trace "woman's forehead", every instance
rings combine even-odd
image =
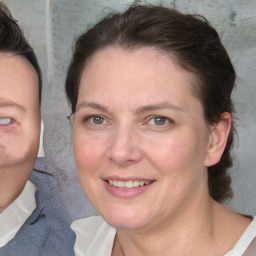
[[[132,51],[121,49],[109,48],[100,51],[90,60],[83,72],[81,79],[77,107],[84,101],[102,103],[106,105],[116,102],[121,105],[126,103],[132,106],[136,109],[145,106],[149,106],[160,105],[165,102],[178,108],[189,108],[189,99],[194,97],[192,85],[194,76],[190,73],[178,67],[169,57],[154,49],[150,48],[142,48]]]
[[[95,53],[85,67],[82,73],[80,84],[88,80],[98,81],[102,83],[102,80],[106,79],[105,84],[109,81],[124,81],[119,85],[124,85],[125,81],[132,82],[137,84],[142,80],[150,82],[152,79],[157,80],[160,82],[164,82],[164,80],[168,80],[175,79],[178,83],[181,79],[186,80],[189,85],[192,85],[194,80],[194,74],[190,73],[178,66],[176,62],[172,60],[170,56],[156,49],[147,47],[142,47],[132,51],[118,47],[118,48],[109,47]]]

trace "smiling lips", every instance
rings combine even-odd
[[[146,191],[150,190],[150,189],[155,182],[155,180],[151,180],[138,178],[128,178],[124,179],[119,177],[107,177],[109,178],[104,179],[105,187],[107,192],[116,197],[126,199],[130,199],[135,197],[138,196]]]
[[[112,186],[120,188],[124,188],[128,189],[135,188],[141,186],[147,185],[152,182],[150,181],[143,181],[133,180],[135,181],[131,180],[127,181],[113,180],[108,180],[108,183]]]

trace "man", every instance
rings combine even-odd
[[[23,256],[48,255],[53,256],[58,255],[67,256],[74,255],[73,251],[74,235],[68,225],[58,219],[58,215],[61,205],[56,204],[52,205],[46,190],[52,191],[57,187],[56,180],[51,176],[44,173],[34,171],[32,176],[30,177],[35,163],[38,151],[41,119],[40,114],[40,108],[42,85],[41,73],[35,53],[25,38],[22,31],[6,6],[0,1],[0,256],[12,256],[16,255]],[[33,182],[29,181],[29,177]]]

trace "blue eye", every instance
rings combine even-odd
[[[163,117],[154,117],[153,120],[155,125],[157,125],[162,126],[160,125],[165,125],[167,121],[167,119]]]
[[[170,121],[168,118],[160,116],[155,116],[151,118],[150,117],[149,123],[150,125],[163,126],[171,122]]]
[[[105,119],[103,117],[97,116],[91,116],[89,119],[89,121],[93,123],[93,124],[100,125],[106,123]]]
[[[13,123],[16,122],[14,119],[10,118],[0,118],[0,125],[8,125]]]
[[[169,118],[164,116],[157,115],[155,116],[150,116],[145,124],[149,125],[150,129],[152,129],[158,131],[164,131],[169,129],[172,128],[175,123],[172,119]]]

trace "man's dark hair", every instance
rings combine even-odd
[[[42,83],[42,76],[40,67],[36,56],[31,46],[30,46],[17,22],[12,16],[9,10],[5,4],[0,1],[0,52],[8,52],[18,56],[21,56],[27,59],[32,65],[36,71],[38,76],[39,82],[39,99],[41,103]]]

